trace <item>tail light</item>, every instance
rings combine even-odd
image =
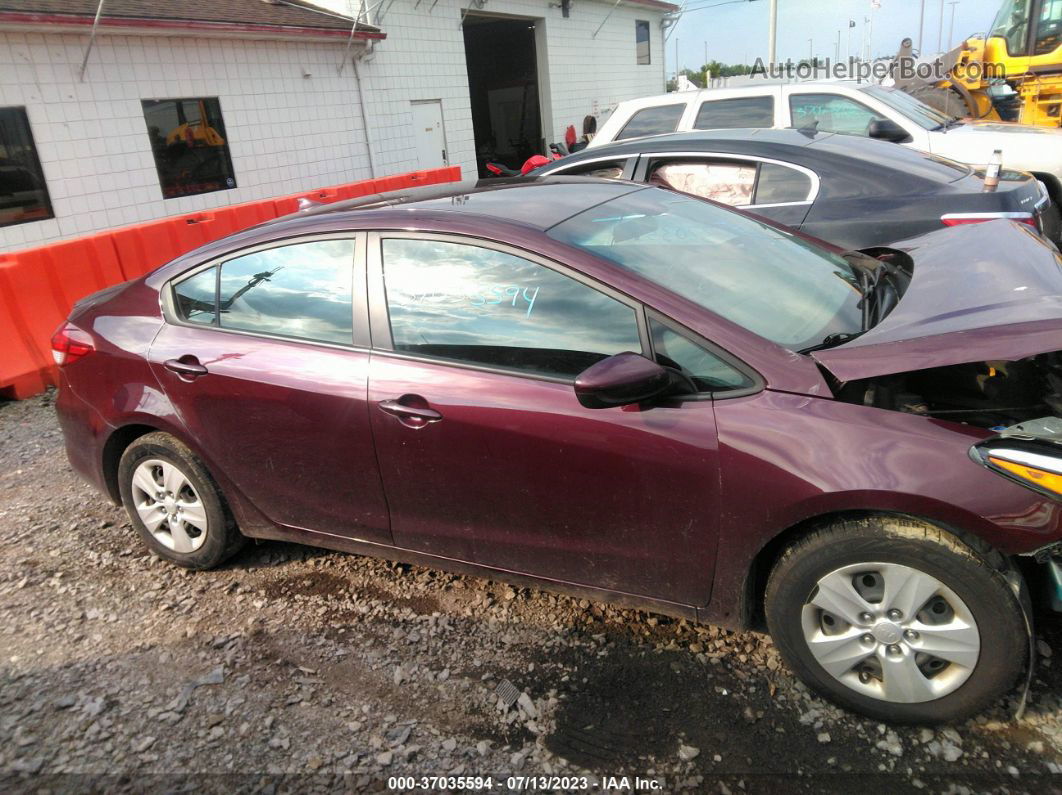
[[[70,323],[64,322],[55,333],[50,341],[54,360],[58,366],[65,366],[93,352],[95,348],[89,334]]]
[[[942,222],[946,227],[985,222],[1000,219],[1007,219],[1028,225],[1040,232],[1040,226],[1038,217],[1028,212],[996,212],[992,213],[962,213],[948,214],[941,217]]]

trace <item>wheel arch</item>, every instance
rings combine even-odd
[[[189,434],[164,419],[152,416],[135,415],[127,417],[125,423],[115,428],[104,442],[100,463],[103,480],[108,497],[118,506],[122,505],[120,490],[118,483],[118,469],[123,454],[137,439],[154,432],[163,432],[173,437],[192,453],[212,480],[227,510],[231,512],[241,532],[248,537],[267,537],[269,533],[276,531],[277,525],[246,499],[241,490]]]
[[[134,415],[127,417],[125,422],[114,429],[104,443],[101,456],[101,468],[108,496],[117,504],[122,504],[118,482],[118,469],[123,454],[133,442],[145,435],[155,432],[162,432],[170,435],[190,449],[203,464],[212,477],[216,477],[212,467],[197,445],[191,442],[180,429],[157,417]]]
[[[975,534],[957,527],[936,517],[885,509],[843,509],[822,513],[802,519],[773,536],[763,545],[752,559],[747,572],[742,596],[744,623],[751,628],[760,631],[765,631],[764,601],[769,575],[786,549],[800,539],[828,525],[846,521],[871,519],[876,517],[911,520],[934,526],[951,534],[997,569],[1009,568],[1009,557]]]
[[[125,451],[136,439],[153,432],[165,429],[144,423],[132,423],[120,427],[113,431],[104,443],[101,466],[108,497],[116,504],[121,505],[121,496],[118,481],[118,471],[119,463]]]

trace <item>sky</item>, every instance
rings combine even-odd
[[[666,68],[669,75],[675,71],[677,38],[679,68],[698,69],[705,61],[705,47],[707,42],[708,59],[729,63],[753,63],[758,56],[767,61],[769,0],[735,0],[715,8],[691,9],[722,3],[726,0],[684,0],[687,10],[672,31],[666,45]],[[850,30],[853,54],[857,54],[866,27],[863,20],[871,15],[871,0],[778,0],[777,60],[808,58],[810,51],[821,58],[834,58],[839,30],[841,58],[845,58]],[[879,0],[880,8],[873,12],[873,56],[891,55],[896,52],[903,38],[908,35],[918,47],[919,15],[923,0]],[[988,30],[1003,0],[959,0],[954,8],[953,46],[971,34]],[[924,0],[925,12],[923,52],[937,52],[938,35],[942,29],[943,48],[947,49],[952,10],[949,0]],[[944,10],[943,29],[940,23],[942,1]],[[857,23],[856,28],[847,28],[849,19]]]

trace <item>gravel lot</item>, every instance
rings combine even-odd
[[[1039,618],[1038,666],[1026,717],[1012,722],[1012,701],[971,722],[944,730],[892,727],[852,717],[821,701],[795,682],[766,636],[722,630],[479,579],[278,543],[254,545],[218,572],[188,573],[145,554],[123,514],[77,478],[68,467],[50,395],[0,406],[0,782],[5,791],[204,789],[214,791],[386,790],[388,776],[403,775],[625,775],[661,780],[664,791],[762,792],[823,791],[1042,792],[1062,787],[1062,663],[1062,622],[1050,615]],[[523,695],[507,709],[494,690],[505,679]]]

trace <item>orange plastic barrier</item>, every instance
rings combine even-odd
[[[326,203],[387,191],[461,180],[460,167],[448,167],[322,188],[309,192],[166,218],[43,246],[0,255],[0,398],[27,398],[56,383],[57,376],[50,349],[50,337],[78,299],[109,286],[138,277],[202,245],[263,222],[297,211],[300,197]]]
[[[2,345],[0,364],[3,371],[3,387],[0,394],[21,399],[37,394],[47,386],[55,383],[54,365],[50,353],[50,336],[59,322],[48,282],[44,279],[22,279],[23,261],[9,256],[0,260],[0,318]],[[42,337],[46,344],[41,344]]]

